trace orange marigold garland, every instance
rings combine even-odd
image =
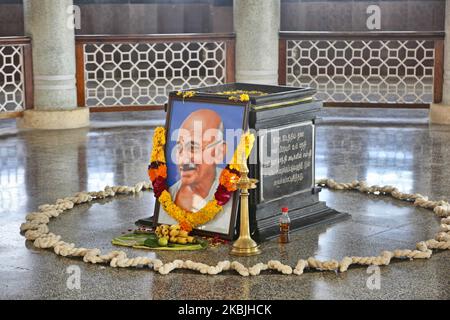
[[[152,166],[150,165],[148,170],[148,174],[150,178],[151,181],[157,180],[155,179],[159,176],[160,176],[164,178],[167,178],[167,168],[166,164],[162,163],[158,163],[160,164],[155,167],[157,168],[152,168]]]
[[[232,169],[228,166],[222,171],[219,180],[220,185],[223,185],[226,189],[227,190],[232,192],[237,190],[237,182],[239,181],[240,175],[239,171]]]
[[[242,158],[242,154],[245,150],[246,159],[249,155],[254,141],[254,135],[247,133],[241,136],[241,140],[230,164],[225,167],[222,171],[219,180],[219,185],[214,195],[214,199],[210,200],[202,209],[195,213],[187,211],[179,207],[174,203],[168,190],[167,181],[167,167],[165,159],[164,149],[166,142],[165,128],[159,127],[155,129],[153,140],[153,145],[150,162],[148,169],[148,174],[153,186],[154,194],[165,211],[180,224],[181,228],[186,231],[190,231],[197,226],[204,224],[212,220],[216,215],[222,211],[224,205],[231,199],[233,192],[237,190],[237,183],[240,177],[238,159]]]

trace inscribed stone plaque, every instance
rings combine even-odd
[[[260,136],[259,154],[260,161],[260,202],[266,202],[296,193],[311,189],[314,185],[314,126],[312,121],[273,128],[267,131]]]

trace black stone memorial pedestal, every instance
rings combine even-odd
[[[317,224],[329,223],[348,218],[349,214],[341,213],[327,207],[324,202],[319,201],[320,188],[315,187],[315,168],[316,118],[322,107],[322,102],[312,99],[314,89],[237,83],[195,89],[191,91],[196,91],[196,97],[200,97],[204,100],[211,99],[212,103],[228,98],[217,93],[224,92],[250,92],[248,123],[248,128],[256,132],[257,138],[249,163],[250,177],[258,179],[257,188],[250,191],[249,203],[250,215],[250,225],[252,236],[256,241],[263,241],[279,234],[279,220],[282,207],[288,207],[291,221],[291,231]],[[265,93],[252,95],[256,91]]]
[[[249,126],[258,132],[257,157],[257,163],[250,166],[250,175],[259,180],[258,188],[251,193],[250,208],[251,223],[255,238],[261,241],[279,234],[279,219],[282,207],[288,207],[291,221],[291,231],[320,223],[328,223],[349,217],[348,214],[340,213],[335,210],[328,208],[324,202],[319,201],[320,188],[315,187],[315,164],[316,118],[322,106],[320,101],[302,99],[302,89],[298,89],[298,98],[293,97],[284,101],[277,101],[278,106],[269,108],[258,107],[259,102],[256,98],[255,106],[250,109]]]

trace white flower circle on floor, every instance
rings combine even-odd
[[[236,261],[220,261],[217,265],[213,266],[198,262],[177,260],[164,264],[161,260],[144,257],[129,258],[124,251],[112,251],[104,255],[98,248],[79,248],[74,244],[63,241],[61,236],[51,233],[48,227],[50,219],[58,216],[76,205],[121,194],[132,194],[151,189],[151,183],[141,182],[132,187],[122,186],[105,187],[104,191],[94,192],[80,192],[71,197],[57,200],[55,204],[47,204],[39,206],[38,212],[29,213],[26,217],[27,222],[23,223],[20,228],[27,240],[33,241],[35,248],[52,249],[57,255],[71,257],[82,257],[84,262],[96,264],[108,264],[112,267],[130,267],[147,266],[163,275],[167,274],[176,269],[187,269],[197,271],[203,274],[215,275],[228,270],[234,270],[242,276],[258,275],[264,270],[274,270],[287,275],[293,274],[300,275],[307,269],[313,269],[321,271],[333,271],[346,272],[351,265],[388,265],[393,258],[402,259],[429,259],[432,255],[432,250],[450,250],[450,204],[446,201],[432,201],[420,194],[409,194],[403,193],[393,186],[370,186],[364,182],[355,181],[351,183],[338,183],[331,179],[324,179],[317,182],[318,186],[327,187],[334,190],[355,190],[365,194],[384,195],[400,200],[409,202],[416,206],[432,210],[438,216],[442,218],[440,228],[434,239],[418,242],[415,250],[404,249],[391,251],[383,251],[379,256],[367,257],[347,256],[340,261],[334,260],[320,261],[312,257],[305,260],[300,258],[295,268],[272,259],[266,263],[258,263],[248,268]]]

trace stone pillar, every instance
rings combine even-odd
[[[236,35],[236,82],[242,82],[264,84],[270,84],[274,85],[278,84],[278,54],[280,22],[280,0],[234,0],[234,28]]]
[[[69,27],[68,22],[70,17],[69,8],[73,4],[73,0],[38,0],[24,0],[24,10],[25,34],[32,38],[34,89],[34,109],[24,111],[24,117],[18,120],[18,127],[23,128],[54,129],[60,129],[84,127],[89,125],[89,110],[85,108],[77,108],[77,101],[75,73],[76,68],[75,49],[75,38],[74,29]]]
[[[443,99],[442,103],[436,104],[431,104],[430,115],[430,122],[440,124],[450,124],[450,0],[446,0],[445,19],[445,34],[446,32],[445,40],[444,71],[443,94]]]

